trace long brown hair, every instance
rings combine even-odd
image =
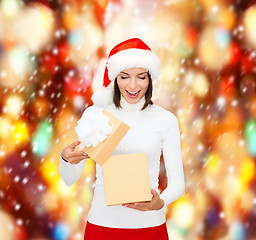
[[[152,94],[153,88],[151,75],[150,75],[148,71],[147,74],[149,79],[149,83],[148,88],[145,94],[145,102],[141,110],[143,110],[149,106],[147,105],[153,105],[153,103],[151,99],[152,98]],[[117,109],[118,108],[122,108],[121,104],[120,103],[121,97],[121,93],[118,86],[117,82],[117,78],[115,78],[114,84],[114,88],[113,101]]]

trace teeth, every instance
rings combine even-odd
[[[129,93],[134,94],[139,93],[137,92],[129,92],[128,90]]]

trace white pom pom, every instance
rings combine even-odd
[[[103,88],[96,91],[95,91],[91,98],[94,103],[95,104],[102,107],[106,106],[112,102],[113,102],[113,88]]]

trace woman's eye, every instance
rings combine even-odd
[[[121,79],[127,79],[128,77],[121,76]],[[145,79],[147,77],[143,76],[145,77],[139,77],[139,79]]]

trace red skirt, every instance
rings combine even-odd
[[[84,240],[121,240],[144,240],[142,239],[151,240],[169,240],[166,224],[166,223],[163,224],[159,226],[143,228],[132,229],[118,228],[114,228],[99,226],[91,223],[87,221],[84,234]]]

